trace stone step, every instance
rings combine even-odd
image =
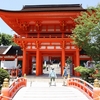
[[[19,90],[12,100],[89,100],[84,94],[77,89],[76,89],[72,87],[62,86],[62,85],[61,83],[57,83],[57,86],[50,86],[50,88],[47,82],[44,82],[44,84],[40,82],[38,83],[39,82],[34,82],[31,87],[29,86],[23,88]],[[41,86],[38,85],[41,84]]]

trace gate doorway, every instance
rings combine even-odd
[[[51,51],[53,52],[48,51],[50,52],[44,51],[46,52],[40,52],[39,55],[40,53],[39,60],[39,67],[38,72],[39,70],[40,75],[48,75],[50,70],[51,70],[52,66],[56,71],[57,75],[60,76],[62,75],[62,71],[64,66],[62,66],[62,60],[61,51],[59,52],[55,52]],[[71,57],[72,63],[71,61],[70,68],[70,72],[72,77],[74,74],[74,67],[75,57],[74,52],[66,52],[65,55],[65,64],[66,66],[66,61],[68,57]],[[35,52],[33,56],[31,52],[30,56],[31,55],[30,59],[31,57],[31,68],[30,66],[31,70],[31,74],[33,75],[36,75],[37,67],[37,63],[38,65],[37,61],[36,54]]]

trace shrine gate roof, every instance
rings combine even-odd
[[[75,10],[81,10],[81,11],[86,9],[83,9],[82,5],[80,4],[61,4],[63,5],[59,4],[61,5],[27,5],[23,6],[22,10],[20,11],[66,11],[70,10],[68,11]]]
[[[29,35],[37,35],[38,32],[43,33],[48,33],[46,34],[53,33],[61,33],[64,27],[65,30],[64,33],[71,33],[71,31],[75,26],[75,24],[74,19],[78,17],[79,16],[81,11],[86,11],[86,9],[83,9],[82,5],[80,4],[61,4],[59,5],[26,5],[20,10],[15,10],[17,11],[12,10],[8,10],[0,9],[0,16],[7,25],[19,35],[22,35],[20,36],[25,37]]]

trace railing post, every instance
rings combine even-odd
[[[26,74],[24,74],[24,78],[26,78]]]
[[[100,100],[100,89],[99,80],[97,79],[95,79],[94,82],[93,95],[93,100]]]
[[[2,98],[2,100],[10,100],[8,99],[9,97],[9,83],[7,78],[5,78],[3,84],[3,86],[1,90]]]
[[[25,86],[27,86],[27,83],[26,74],[24,74]]]

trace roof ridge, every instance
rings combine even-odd
[[[44,5],[24,5],[22,9],[23,10],[35,8],[57,8],[62,7],[60,8],[65,8],[68,7],[66,8],[73,7],[71,8],[76,7],[83,9],[82,4],[53,4],[49,5],[51,4],[47,5],[48,4]]]
[[[25,5],[22,7],[26,7],[24,6],[29,7],[39,7],[37,6],[41,7],[45,7],[44,6],[48,7],[55,6],[62,6],[60,7],[65,6],[82,6],[82,4],[45,4],[41,5]]]

